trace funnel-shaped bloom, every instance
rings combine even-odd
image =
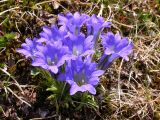
[[[59,20],[58,24],[66,27],[66,30],[67,28],[70,32],[76,34],[74,35],[78,35],[80,32],[80,30],[82,26],[85,22],[86,20],[89,16],[85,14],[80,15],[80,13],[78,12],[73,13],[75,14],[69,13],[68,13],[64,16],[63,14],[59,14],[58,16],[58,20]]]
[[[80,56],[78,55],[83,56],[87,55],[92,54],[94,53],[93,46],[93,36],[91,35],[86,38],[85,39],[85,35],[81,33],[82,34],[76,35],[69,33],[68,34],[68,35],[64,41],[63,40],[64,45],[68,46],[70,51],[73,55]]]
[[[122,38],[118,32],[115,36],[112,32],[108,32],[107,35],[103,35],[102,37],[103,43],[103,45],[105,49],[105,54],[108,55],[112,54],[116,54],[121,57],[125,59],[127,62],[128,60],[128,55],[132,52],[133,46],[133,44],[129,42],[128,38]]]
[[[89,57],[88,57],[83,60],[82,59],[81,57],[80,57],[75,60],[73,60],[69,61],[67,65],[66,66],[65,73],[65,77],[62,79],[65,79],[67,83],[69,83],[71,86],[70,91],[70,95],[72,95],[79,91],[83,92],[87,91],[91,93],[92,94],[96,94],[96,89],[93,87],[99,83],[99,79],[98,77],[102,75],[105,72],[101,70],[97,70],[97,64],[91,62],[91,58]]]
[[[130,41],[126,38],[122,38],[118,32],[115,36],[112,32],[108,32],[107,35],[102,35],[102,41],[104,42],[102,42],[104,49],[105,49],[104,54],[101,58],[99,63],[99,67],[100,65],[102,69],[102,65],[105,70],[104,66],[105,67],[109,67],[107,66],[115,59],[119,57],[121,57],[127,61],[128,61],[129,57],[128,59],[128,55],[132,52],[133,46],[133,44],[129,42]]]
[[[28,38],[24,41],[26,42],[21,45],[22,48],[17,49],[17,52],[22,54],[25,55],[26,59],[27,58],[29,57],[34,58],[34,55],[37,51],[37,46],[41,44],[37,43],[37,39],[35,38],[32,40]]]
[[[97,35],[98,33],[98,31],[99,33],[101,29],[102,30],[104,28],[110,28],[111,24],[111,22],[104,21],[103,17],[97,17],[95,14],[91,16],[89,20],[88,18],[86,22],[87,30],[88,35],[93,34],[93,35]]]
[[[43,31],[39,34],[40,36],[40,38],[36,41],[38,42],[53,43],[54,45],[54,42],[58,41],[62,41],[67,33],[64,27],[62,27],[58,28],[56,25],[52,25],[51,28],[50,28],[46,26],[43,27]]]
[[[35,59],[32,64],[34,66],[39,66],[54,73],[55,74],[59,73],[58,72],[58,68],[64,64],[66,60],[69,60],[74,58],[70,55],[66,53],[69,51],[68,47],[64,46],[63,47],[61,42],[56,42],[53,44],[46,44],[48,45],[38,47],[38,51],[39,50],[35,55],[36,58]]]
[[[94,43],[94,47],[96,50],[97,46],[98,40],[103,29],[104,28],[110,28],[111,24],[111,22],[103,21],[105,20],[101,17],[97,17],[95,14],[91,16],[89,20],[88,18],[86,22],[87,29],[87,33],[88,35],[92,35],[95,37],[93,39]]]

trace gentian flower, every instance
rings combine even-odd
[[[21,46],[22,48],[17,49],[17,52],[22,54],[25,55],[26,58],[31,57],[33,60],[34,56],[34,55],[37,51],[37,47],[39,44],[39,46],[42,44],[37,43],[37,39],[35,38],[32,40],[28,38],[26,38],[25,43],[24,42]]]
[[[128,38],[122,38],[118,32],[115,36],[112,32],[108,32],[107,35],[103,35],[101,36],[102,38],[102,42],[104,49],[105,49],[104,54],[101,58],[99,63],[99,67],[105,69],[106,69],[113,60],[119,57],[121,57],[127,61],[129,60],[128,55],[132,52],[133,46],[133,44],[129,42]]]
[[[88,17],[89,19],[89,16],[85,14],[80,15],[80,13],[78,12],[73,13],[75,14],[69,13],[68,13],[64,16],[63,14],[59,14],[58,17],[58,22],[59,20],[58,25],[62,25],[63,26],[67,28],[65,29],[67,29],[72,33],[76,35],[78,35],[80,32],[80,30],[82,26],[85,22]]]
[[[64,64],[66,60],[68,60],[73,59],[72,55],[67,54],[68,50],[69,51],[68,47],[64,46],[62,46],[62,43],[57,41],[53,44],[48,44],[44,46],[37,47],[38,51],[35,55],[36,58],[35,59],[32,63],[33,66],[39,66],[45,69],[50,71],[55,74],[59,73],[58,72],[58,68]]]
[[[68,35],[64,41],[63,40],[64,45],[68,46],[70,51],[73,55],[80,56],[78,55],[82,56],[89,55],[94,53],[93,46],[93,36],[91,35],[86,38],[85,39],[85,35],[81,33],[82,34],[76,35],[69,33],[68,34]]]
[[[99,79],[98,77],[102,75],[105,72],[102,70],[97,70],[97,64],[92,62],[90,57],[88,57],[83,60],[82,59],[81,57],[80,57],[75,60],[72,60],[68,62],[67,63],[65,71],[65,76],[62,76],[64,77],[60,79],[65,79],[67,83],[69,83],[71,87],[70,90],[70,95],[74,95],[75,93],[79,91],[83,92],[87,91],[91,93],[92,94],[96,94],[96,89],[93,87],[99,83]]]
[[[101,32],[102,32],[103,28],[110,28],[111,24],[111,22],[103,21],[105,20],[101,17],[97,17],[95,14],[91,16],[89,20],[88,18],[86,22],[87,30],[87,35],[93,35],[94,37],[93,42],[94,40],[95,48],[96,48],[99,37]]]
[[[62,27],[58,28],[56,25],[52,25],[51,28],[50,28],[46,26],[43,27],[43,31],[39,34],[40,36],[40,38],[36,41],[38,42],[53,43],[54,45],[54,42],[58,41],[62,41],[67,33],[67,32],[64,27]]]
[[[115,35],[111,32],[101,35],[104,28],[110,28],[112,22],[107,22],[101,17],[94,15],[90,16],[85,14],[81,14],[77,12],[73,14],[69,13],[65,15],[61,14],[58,15],[58,25],[53,25],[50,27],[44,26],[43,31],[39,34],[40,38],[28,39],[25,40],[25,43],[22,44],[22,48],[17,50],[17,52],[22,53],[27,59],[28,57],[32,58],[32,65],[37,66],[49,71],[52,74],[57,74],[56,78],[60,81],[66,81],[70,86],[70,95],[74,95],[77,92],[83,92],[87,91],[92,94],[96,94],[95,86],[99,83],[99,76],[101,76],[115,58],[121,57],[126,60],[128,60],[128,55],[132,52],[133,44],[129,42],[128,38],[122,38],[119,33]],[[92,62],[91,56],[97,48],[98,40],[100,36],[102,39],[102,44],[104,48],[104,52],[98,63]],[[87,30],[84,34],[80,31],[84,24]]]
[[[91,16],[89,20],[88,18],[86,22],[87,30],[87,34],[90,35],[91,34],[96,35],[101,29],[106,28],[110,28],[111,24],[111,22],[104,21],[103,17],[97,17],[95,14]]]

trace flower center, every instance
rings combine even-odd
[[[75,35],[78,35],[79,29],[76,25],[75,30]]]
[[[54,56],[54,59],[50,58],[52,57],[47,56],[47,61],[48,65],[53,65],[57,63],[58,61],[58,57],[56,53]]]
[[[77,55],[77,50],[76,46],[73,46],[73,54],[76,55]]]
[[[73,46],[73,53],[74,55],[78,55],[82,53],[83,49],[81,45],[77,45],[79,46]]]
[[[56,53],[54,56],[54,62],[57,63],[58,61],[58,55]]]
[[[84,71],[83,69],[81,73],[76,73],[74,70],[74,80],[77,84],[79,86],[84,85],[86,83]]]
[[[47,61],[48,65],[53,65],[54,63],[54,61],[53,63],[50,57],[47,57]]]
[[[113,51],[115,47],[113,44],[110,48],[110,50],[112,50]]]

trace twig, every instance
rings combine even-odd
[[[118,98],[120,102],[120,108],[121,106],[121,91],[120,80],[121,70],[123,63],[123,58],[122,61],[121,61],[118,73]]]
[[[98,16],[102,16],[104,8],[104,4],[102,2],[100,10],[97,16],[100,17]]]
[[[108,5],[109,13],[107,20],[107,21],[110,20],[112,13],[111,7]]]
[[[92,11],[91,9],[89,14],[88,12],[89,16],[94,10],[98,4],[99,4],[100,0],[98,0],[94,7],[93,6]]]
[[[11,8],[2,12],[0,12],[0,16],[7,12],[12,11],[15,9],[21,8],[19,7],[13,7],[15,8]]]
[[[7,116],[4,111],[1,105],[0,108],[0,109],[4,116],[7,117]]]
[[[3,2],[9,1],[7,0],[1,0],[0,3]]]
[[[29,106],[31,107],[31,105],[27,102],[22,99],[18,96],[8,87],[5,88],[10,92],[18,99],[23,103],[24,103]]]
[[[114,22],[125,27],[127,27],[133,29],[135,27],[132,25],[127,25],[114,20],[111,20]]]
[[[12,75],[5,70],[1,68],[0,69],[0,70],[4,72],[6,74],[11,78],[13,79],[17,86],[20,90],[22,93],[23,95],[24,93],[22,89],[19,84],[13,76],[10,76]]]
[[[44,120],[53,118],[57,116],[58,115],[53,115],[48,117],[42,118],[33,118],[29,120]]]
[[[54,2],[54,0],[49,0],[47,1],[40,2],[36,4],[34,5],[36,6],[41,5],[47,3]]]
[[[53,0],[50,0],[46,1],[40,2],[34,5],[34,7],[36,7],[46,3],[54,2],[58,3],[61,7],[67,11],[70,11],[68,9],[61,5],[58,1]]]

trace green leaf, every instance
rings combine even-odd
[[[53,94],[51,95],[46,99],[55,100],[56,98],[56,94]]]
[[[16,36],[12,33],[8,33],[4,35],[5,36],[0,37],[0,47],[5,47],[8,42]]]
[[[47,88],[47,92],[48,91],[54,92],[58,90],[56,87],[52,86],[51,88]]]
[[[13,39],[15,36],[16,35],[12,33],[8,33],[3,36],[6,37],[8,39]]]
[[[31,75],[34,76],[36,76],[41,73],[36,69],[33,68],[31,71]]]
[[[3,109],[1,105],[0,107],[0,113],[4,112],[3,111]]]

